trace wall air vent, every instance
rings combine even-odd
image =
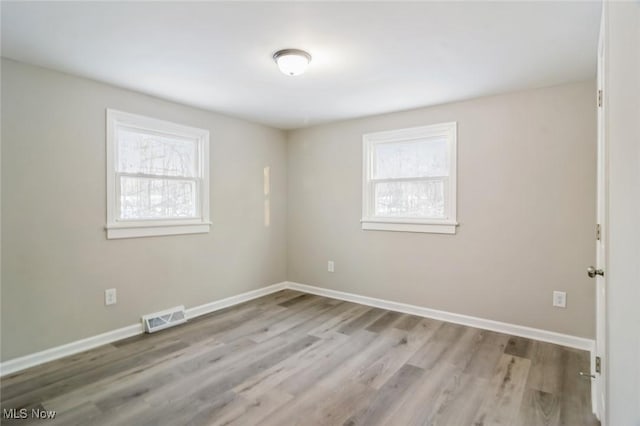
[[[151,333],[183,323],[187,321],[185,310],[184,306],[179,306],[166,310],[142,316],[143,327],[146,333]]]

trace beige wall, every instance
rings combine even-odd
[[[284,280],[288,280],[465,314],[593,338],[593,289],[583,270],[594,261],[593,228],[595,221],[595,118],[593,81],[336,123],[288,133],[289,144],[282,131],[165,101],[77,77],[3,59],[2,63],[2,361],[132,324],[143,314],[179,304],[194,306]],[[105,239],[105,108],[114,108],[211,130],[211,198],[213,227],[210,234],[118,240]],[[458,121],[459,144],[458,233],[453,235],[361,231],[361,138],[363,133],[443,122]],[[262,168],[272,166],[272,226],[263,227]],[[551,308],[551,292],[555,289],[568,291],[568,309]],[[103,305],[104,288],[118,289],[118,304],[108,308]],[[326,273],[326,260],[336,261],[336,273]]]
[[[585,268],[594,262],[596,134],[595,81],[583,82],[341,122],[290,132],[288,149],[288,279],[292,281],[427,307],[590,338],[594,336],[594,284],[586,277]],[[362,133],[439,123],[458,121],[458,231],[456,235],[405,233],[361,230],[359,221],[361,217]],[[552,308],[552,290],[567,291],[567,309]],[[327,260],[335,260],[335,273],[327,273]]]
[[[135,323],[144,314],[180,304],[190,307],[286,280],[286,142],[283,132],[232,118],[183,106],[92,81],[3,59],[2,71],[2,361]],[[211,133],[211,204],[212,230],[209,234],[116,240],[107,240],[103,229],[106,220],[105,159],[105,108],[113,108],[208,129]],[[270,164],[272,176],[271,227],[263,227],[263,168]],[[104,289],[117,287],[119,303],[111,307],[104,307]]]
[[[605,358],[608,378],[607,395],[607,405],[608,421],[602,425],[640,425],[640,164],[640,3],[607,2],[608,11],[607,28],[607,53],[604,91],[607,115],[606,131],[609,157],[608,162],[609,194],[608,202],[609,226],[607,262],[607,326],[608,352]]]

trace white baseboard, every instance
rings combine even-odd
[[[138,323],[104,333],[24,356],[16,358],[0,363],[0,377],[10,374],[38,365],[101,346],[110,343],[144,333],[142,324]],[[190,319],[276,292],[286,288],[287,282],[282,282],[209,303],[186,309],[187,318]]]
[[[419,306],[396,302],[313,286],[288,281],[285,286],[290,289],[308,293],[370,306],[419,316],[482,329],[494,331],[506,334],[528,338],[592,352],[595,346],[595,340],[550,331],[470,316],[427,308]]]
[[[78,353],[119,340],[134,336],[143,333],[143,328],[141,323],[128,326],[90,337],[52,348],[24,356],[16,358],[0,363],[0,376],[3,376],[54,360]]]
[[[186,309],[186,313],[187,319],[191,319],[203,315],[228,307],[258,298],[287,288],[287,282],[283,282],[271,285],[216,301]]]
[[[334,290],[292,282],[282,282],[216,301],[186,309],[187,318],[190,319],[276,292],[285,289],[290,289],[308,293],[380,308],[454,323],[547,342],[593,352],[595,345],[594,340],[554,332],[459,314],[375,298]],[[143,326],[139,323],[118,329],[10,360],[0,363],[0,377],[48,362],[143,333]]]

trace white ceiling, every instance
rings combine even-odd
[[[308,3],[228,2],[178,3],[156,2],[122,3],[70,2],[2,2],[2,56],[91,78],[171,100],[287,129],[330,121],[430,105],[503,92],[588,79],[595,76],[597,37],[601,4],[597,2],[480,2]],[[308,72],[298,78],[282,75],[270,56],[280,48],[303,48],[314,56]]]

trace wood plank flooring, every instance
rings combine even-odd
[[[566,425],[585,426],[599,424],[590,411],[590,382],[578,376],[578,371],[589,371],[589,353],[550,344],[286,290],[193,320],[189,323],[151,335],[141,335],[20,372],[2,379],[0,388],[2,408],[56,410],[56,417],[45,424],[76,425],[486,425]],[[2,424],[25,424],[45,422],[37,419],[10,420],[3,413]]]

